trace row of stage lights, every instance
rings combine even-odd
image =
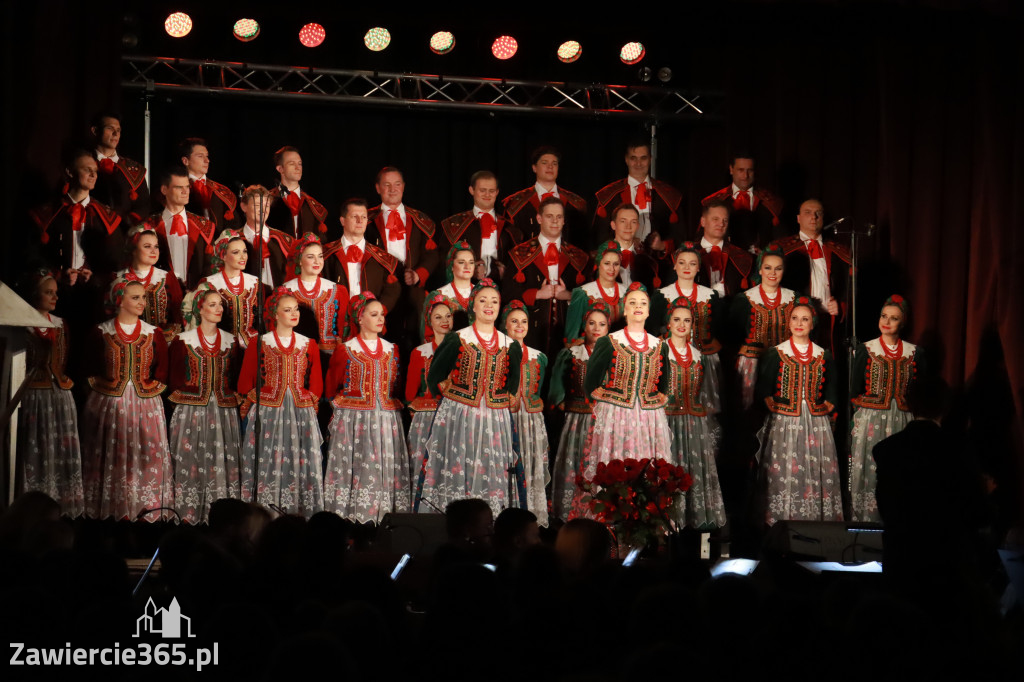
[[[183,38],[191,32],[193,25],[191,17],[183,12],[177,12],[168,16],[164,24],[167,34],[175,38]],[[315,48],[322,44],[327,36],[323,25],[309,22],[298,31],[298,38],[301,44],[309,48]],[[390,32],[384,27],[373,27],[365,35],[363,41],[368,50],[379,52],[387,48],[391,42]],[[494,40],[491,49],[492,54],[499,60],[511,59],[518,51],[518,41],[510,35],[502,35]],[[260,32],[260,25],[255,19],[242,18],[235,22],[232,33],[239,41],[248,42],[257,38]],[[439,31],[432,35],[429,42],[430,50],[439,55],[450,53],[455,47],[455,37],[450,31]],[[619,54],[620,61],[628,65],[638,64],[647,55],[644,47],[640,42],[629,42],[622,47]],[[582,45],[576,41],[567,41],[558,46],[557,57],[561,62],[570,63],[577,61],[582,54]]]

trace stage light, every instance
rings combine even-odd
[[[243,18],[238,20],[234,25],[233,30],[233,36],[243,42],[248,42],[253,40],[259,35],[260,29],[260,25],[256,20]]]
[[[638,64],[645,56],[645,48],[640,42],[632,42],[624,45],[620,52],[620,57],[621,61],[628,65]]]
[[[390,45],[391,39],[390,33],[386,28],[380,27],[370,28],[364,36],[364,43],[369,50],[377,52],[384,50]]]
[[[189,15],[183,12],[177,12],[168,16],[165,22],[165,30],[171,37],[180,38],[189,34],[192,28],[192,21]]]
[[[582,48],[579,42],[575,41],[566,41],[559,46],[557,53],[559,60],[565,63],[571,63],[577,61],[580,57],[582,53]]]
[[[435,53],[441,55],[446,54],[454,49],[455,41],[453,34],[447,31],[438,31],[431,37],[429,45],[431,50]]]
[[[668,67],[661,67],[657,73],[657,77],[661,82],[665,83],[669,82],[673,78],[673,74],[672,70]]]
[[[316,23],[308,23],[299,32],[299,40],[304,46],[312,48],[321,45],[325,39],[326,35],[325,29],[320,25]]]
[[[516,39],[511,36],[503,35],[496,39],[492,45],[492,54],[497,58],[501,60],[507,60],[516,54],[518,47]]]

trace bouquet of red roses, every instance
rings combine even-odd
[[[682,467],[673,465],[665,460],[640,459],[613,460],[607,464],[599,462],[593,479],[580,478],[578,483],[585,492],[583,503],[588,504],[597,519],[613,527],[621,542],[629,546],[646,545],[648,541],[666,535],[673,527],[675,518],[679,518],[678,498],[692,486],[692,478]]]

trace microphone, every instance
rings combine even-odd
[[[822,233],[830,230],[835,231],[838,227],[851,219],[850,217],[843,217],[829,224],[822,228]]]

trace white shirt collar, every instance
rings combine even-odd
[[[112,155],[108,156],[105,155],[98,149],[95,150],[98,162],[108,157],[113,163],[117,164],[119,161],[119,157],[116,151]]]
[[[497,222],[497,217],[494,209],[487,211],[481,209],[474,205],[473,208],[473,213],[474,217],[478,219],[485,213],[490,214]]]
[[[243,234],[247,241],[251,243],[255,240],[256,232],[253,228],[246,224],[243,229]],[[262,235],[264,242],[269,239],[269,228],[264,224]]]
[[[712,243],[703,236],[702,236],[700,244],[705,250],[709,250],[716,245]],[[717,245],[721,248],[723,248],[725,241],[723,240]]]
[[[365,251],[365,238],[361,238],[358,243],[352,244],[350,243],[347,238],[343,236],[342,239],[344,247],[345,253],[350,246],[356,246]]]
[[[205,174],[202,176],[197,176],[189,172],[188,175],[189,179],[193,182],[197,182],[200,180],[205,180],[207,176]]]
[[[162,218],[164,222],[169,224],[172,220],[175,215],[182,215],[183,218],[185,218],[185,208],[183,208],[177,213],[171,213],[166,207],[162,213]]]
[[[68,194],[66,195],[70,202],[73,204],[77,203],[84,207],[88,206],[91,200],[91,196],[87,193],[84,199],[79,202],[75,202],[75,200]]]
[[[752,185],[748,190],[742,190],[734,183],[732,183],[732,197],[735,198],[739,192],[743,191],[747,191],[749,196],[753,197],[754,189]]]
[[[801,239],[805,244],[810,241],[816,241],[823,246],[823,240],[821,236],[819,236],[816,238],[812,237],[801,231],[800,230],[799,235]]]
[[[534,188],[537,195],[539,197],[548,192],[551,191],[555,197],[559,197],[558,188],[557,183],[554,184],[551,190],[545,189],[540,182],[536,182]]]
[[[538,233],[538,241],[540,244],[542,252],[546,249],[548,244],[552,242],[552,240],[550,240],[543,235]],[[561,237],[553,241],[556,246],[556,248],[560,250],[561,244]]]
[[[635,179],[631,176],[627,176],[627,180],[628,184],[631,188],[635,188],[641,184],[649,184],[650,180],[649,174],[643,181],[639,181]]]

